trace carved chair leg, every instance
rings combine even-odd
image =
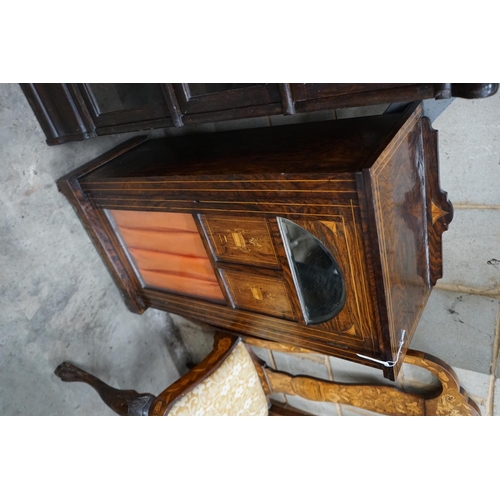
[[[106,384],[96,377],[68,362],[64,362],[57,367],[54,373],[64,382],[82,382],[87,384],[94,388],[105,403],[109,407],[116,413],[123,416],[147,416],[150,405],[155,398],[154,395],[147,393],[140,394],[133,390],[122,390],[116,389]]]

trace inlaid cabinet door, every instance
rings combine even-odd
[[[263,105],[281,102],[280,92],[277,84],[251,83],[181,83],[173,85],[182,114],[187,115],[201,113],[221,111],[238,108]]]

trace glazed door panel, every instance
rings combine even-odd
[[[186,115],[191,114],[213,112],[253,106],[258,106],[268,104],[281,102],[281,97],[279,91],[278,84],[225,83],[180,83],[173,85],[182,113]]]
[[[148,121],[168,118],[170,114],[163,92],[162,84],[152,83],[87,83],[78,85],[90,113],[97,128],[128,124],[133,123],[137,124]]]

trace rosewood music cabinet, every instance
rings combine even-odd
[[[133,139],[58,181],[59,188],[70,200],[122,292],[129,309],[140,314],[150,306],[243,334],[293,345],[383,369],[386,377],[394,380],[433,285],[442,273],[441,236],[452,218],[452,207],[439,187],[437,135],[417,102],[398,113],[362,118],[152,140],[142,137]]]

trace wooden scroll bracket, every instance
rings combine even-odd
[[[432,128],[429,118],[423,117],[421,121],[423,141],[430,146],[424,152],[424,157],[426,184],[428,239],[429,251],[429,273],[430,285],[433,287],[443,274],[442,267],[442,234],[447,230],[449,225],[453,218],[453,206],[447,197],[447,193],[440,189],[438,153],[438,132]]]
[[[299,396],[309,400],[344,404],[385,415],[396,416],[477,416],[481,414],[477,405],[460,386],[458,378],[452,368],[441,360],[423,352],[412,350],[408,350],[403,362],[420,367],[432,373],[440,382],[441,390],[437,391],[433,389],[425,396],[410,393],[391,386],[367,384],[348,384],[332,382],[307,376],[295,376],[272,369],[264,364],[257,367],[262,384],[267,394],[280,393]],[[244,341],[246,344],[277,351],[295,353],[312,353],[309,351],[289,346],[247,337]]]

